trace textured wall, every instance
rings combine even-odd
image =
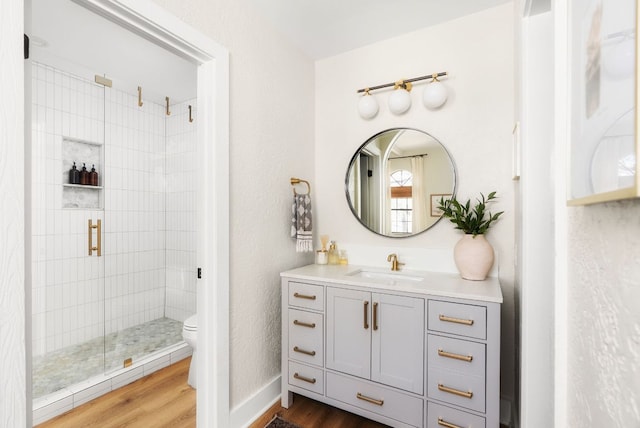
[[[0,395],[0,427],[26,427],[25,330],[24,249],[24,107],[23,88],[24,82],[22,38],[23,30],[23,2],[19,0],[3,1],[0,16],[0,63],[2,67],[0,74],[0,91],[4,100],[0,105],[0,195],[2,202],[0,206],[0,368],[0,384],[2,388]]]
[[[502,394],[513,397],[515,356],[513,283],[514,279],[514,194],[511,176],[511,136],[514,114],[514,53],[513,36],[514,26],[513,3],[507,4],[321,60],[316,63],[316,132],[317,232],[328,235],[353,255],[362,246],[382,248],[394,247],[409,269],[433,269],[434,260],[420,258],[420,252],[426,249],[443,250],[450,254],[460,235],[449,221],[441,221],[428,231],[415,237],[398,239],[381,237],[372,233],[360,225],[348,207],[343,189],[346,170],[352,155],[365,140],[380,131],[393,127],[411,127],[426,131],[442,142],[452,155],[458,171],[458,195],[466,199],[497,189],[500,200],[491,209],[507,211],[487,236],[498,254],[498,269],[504,295],[502,353]],[[390,90],[371,93],[381,106],[377,117],[367,121],[358,117],[356,89],[442,71],[450,72],[450,76],[442,81],[449,91],[449,100],[440,110],[427,110],[422,104],[421,97],[425,83],[416,83],[411,91],[413,107],[403,116],[391,115],[386,104]],[[385,263],[384,258],[367,261],[371,264]]]
[[[179,18],[227,48],[230,53],[230,330],[230,388],[232,409],[280,374],[280,271],[311,262],[313,258],[296,255],[294,242],[289,237],[289,213],[292,194],[289,178],[293,176],[313,180],[313,136],[314,74],[313,63],[263,21],[241,0],[198,0],[187,2],[179,0],[153,0]]]
[[[636,200],[573,208],[569,210],[569,237],[568,332],[568,422],[570,427],[640,427],[640,201]]]

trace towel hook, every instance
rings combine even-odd
[[[308,190],[306,194],[310,194],[311,192],[311,187],[308,181],[293,177],[291,177],[290,182],[293,187],[294,185],[293,191],[294,195],[300,195],[296,192],[295,187],[295,185],[298,184],[303,183],[307,185],[307,188]]]

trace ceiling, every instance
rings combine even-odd
[[[169,96],[172,104],[196,97],[196,65],[100,16],[69,0],[32,0],[31,58],[35,60],[90,80],[94,80],[94,75],[105,75],[113,81],[113,88],[137,95],[137,87],[142,86],[143,98],[161,104],[165,103],[165,96]],[[45,42],[45,46],[38,46],[39,41]]]
[[[70,0],[32,0],[32,41],[31,50],[33,59],[92,80],[95,74],[105,75],[113,81],[114,88],[136,94],[138,85],[142,87],[143,98],[163,104],[166,95],[175,103],[196,97],[196,66],[188,61],[87,10]],[[372,43],[480,11],[512,0],[324,0],[320,1],[298,0],[245,0],[281,33],[288,38],[312,59],[321,59]],[[35,45],[40,40],[44,42],[44,46]]]
[[[247,0],[281,32],[313,59],[319,59],[331,56],[389,38],[454,19],[505,3],[512,0],[322,0],[318,1],[302,0]]]

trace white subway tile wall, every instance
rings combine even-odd
[[[164,106],[148,101],[138,108],[137,97],[114,88],[105,88],[92,82],[35,62],[33,66],[33,167],[32,180],[33,208],[32,212],[33,242],[33,355],[39,355],[164,316],[181,321],[195,312],[195,174],[196,122],[188,123],[187,104],[196,105],[193,101],[171,107],[172,115],[166,117]],[[96,145],[102,149],[102,163],[97,166],[101,189],[70,189],[62,185],[68,182],[68,167],[74,160],[81,168],[83,159],[62,159],[72,153],[82,156],[82,150],[70,150],[64,146],[66,140],[89,143],[94,154]],[[102,220],[102,257],[88,256],[88,219]],[[92,208],[69,209],[69,190],[87,195],[82,201]]]
[[[166,189],[166,308],[165,316],[176,320],[183,321],[196,312],[196,204],[197,172],[195,167],[197,160],[196,100],[193,99],[171,107],[172,114],[166,119]],[[189,106],[191,106],[191,117],[193,121],[189,122]]]

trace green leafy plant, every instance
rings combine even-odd
[[[481,192],[481,198],[475,200],[477,201],[472,207],[470,198],[464,203],[460,203],[455,197],[448,199],[441,198],[438,207],[443,212],[442,216],[449,219],[452,223],[456,225],[456,229],[462,230],[465,234],[480,235],[485,234],[493,222],[497,220],[503,213],[503,211],[493,214],[485,209],[488,203],[496,199],[496,191],[489,193],[486,198]]]

